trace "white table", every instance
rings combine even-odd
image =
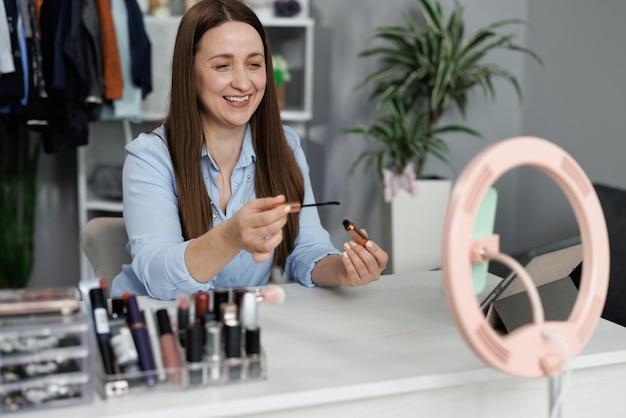
[[[268,380],[227,386],[152,393],[105,401],[98,398],[92,404],[20,414],[20,418],[65,416],[147,418],[181,418],[252,415],[262,417],[379,416],[494,417],[547,417],[549,407],[548,378],[524,379],[510,377],[485,366],[463,341],[453,324],[443,297],[439,271],[383,276],[380,281],[364,287],[331,289],[308,289],[296,284],[285,284],[286,301],[283,305],[261,304],[260,313],[263,345],[268,357]],[[582,353],[571,362],[571,378],[565,389],[562,417],[624,417],[626,412],[623,390],[626,385],[626,328],[601,319],[594,334]]]

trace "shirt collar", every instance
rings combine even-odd
[[[248,123],[245,130],[241,153],[240,154],[238,162],[235,168],[245,167],[255,162],[256,160],[256,154],[252,142],[251,125]],[[204,143],[202,150],[201,157],[208,157],[210,161],[213,168],[217,170],[218,168],[209,152],[208,151]]]

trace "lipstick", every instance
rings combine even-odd
[[[260,328],[257,326],[250,328],[245,329],[245,347],[247,362],[247,376],[250,378],[257,378],[262,377],[263,372],[262,370],[261,355],[260,332]]]
[[[229,290],[221,288],[213,290],[213,297],[212,310],[218,317],[221,317],[221,307],[222,303],[227,303],[230,299]]]
[[[221,323],[215,320],[205,323],[206,347],[206,356],[208,361],[209,373],[209,379],[212,381],[219,381],[221,376],[221,361],[223,357],[222,352],[222,327]]]
[[[200,292],[195,294],[194,300],[194,304],[195,312],[194,311],[195,324],[199,324],[201,317],[204,313],[209,311],[209,297],[208,293],[204,292]]]
[[[189,301],[186,299],[182,299],[179,303],[177,311],[177,328],[179,340],[182,347],[185,347],[186,329],[189,324]]]
[[[243,363],[241,356],[241,339],[242,333],[241,326],[238,321],[232,321],[224,324],[225,340],[225,353],[226,359],[224,362],[224,375],[227,380],[238,380],[242,379]]]
[[[129,326],[133,337],[139,358],[140,369],[144,372],[146,384],[149,386],[155,385],[157,381],[155,370],[155,363],[150,345],[149,335],[146,326],[144,317],[140,309],[135,295],[129,295],[126,301]]]
[[[114,374],[113,352],[110,344],[111,334],[109,322],[108,311],[104,294],[103,288],[94,288],[89,291],[89,294],[93,316],[94,326],[104,371],[108,375]]]
[[[198,325],[192,325],[186,329],[186,358],[189,375],[189,385],[197,385],[203,383],[203,373],[202,356],[203,352],[202,341],[202,337],[203,329]]]
[[[163,364],[167,373],[168,379],[173,382],[179,383],[181,378],[180,365],[180,361],[175,339],[172,330],[168,312],[166,309],[160,309],[156,311],[157,320],[159,331],[159,342],[163,359]]]

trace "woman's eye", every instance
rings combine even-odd
[[[225,70],[229,68],[229,65],[227,64],[219,64],[215,65],[215,67],[217,70]]]

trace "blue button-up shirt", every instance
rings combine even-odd
[[[184,241],[180,224],[178,198],[172,164],[167,145],[161,138],[166,138],[165,128],[161,126],[155,131],[159,136],[149,133],[142,133],[126,147],[126,156],[123,172],[124,207],[123,214],[129,238],[128,249],[132,257],[131,264],[123,266],[121,273],[114,279],[111,290],[111,297],[119,297],[125,292],[166,300],[175,298],[177,293],[193,293],[221,287],[253,287],[267,284],[272,271],[273,258],[263,263],[255,263],[250,252],[242,251],[233,259],[208,283],[200,283],[191,277],[184,260],[185,250],[190,241]],[[288,277],[308,287],[316,286],[311,279],[311,272],[316,262],[328,255],[341,253],[331,244],[328,232],[322,227],[316,208],[312,207],[299,212],[299,232],[293,250],[287,259],[285,272]],[[256,171],[256,156],[253,148],[250,127],[246,129],[240,156],[231,177],[232,196],[224,214],[216,204],[212,208],[217,216],[212,223],[216,226],[233,216],[242,206],[255,197],[254,178]],[[304,177],[305,189],[304,203],[311,203],[315,201],[310,181],[308,164],[298,136],[291,128],[285,126],[285,135]],[[219,202],[219,189],[215,183],[220,171],[205,147],[202,152],[201,163],[205,185],[212,201]]]

